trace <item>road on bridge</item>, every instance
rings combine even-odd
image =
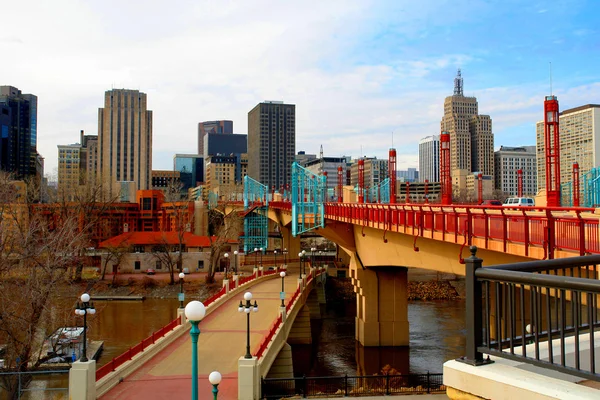
[[[198,343],[199,399],[212,398],[211,387],[207,376],[213,371],[219,371],[223,377],[219,390],[219,399],[237,399],[237,365],[239,357],[244,356],[246,347],[246,315],[237,311],[243,292],[222,304],[199,324],[200,332]],[[189,398],[191,391],[191,340],[187,332],[107,393],[101,398],[126,400],[171,399]],[[252,354],[256,351],[262,339],[278,316],[280,304],[281,278],[277,277],[257,284],[248,289],[258,304],[259,311],[250,315],[250,346]],[[285,279],[286,303],[297,289],[299,274],[288,270],[289,274]]]

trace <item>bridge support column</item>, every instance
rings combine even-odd
[[[356,260],[353,258],[351,273],[352,280],[357,297],[357,309],[355,338],[364,346],[409,346],[409,329],[407,299],[408,295],[407,267],[377,267],[366,269],[356,264]]]
[[[243,357],[240,357],[238,361],[238,400],[254,400],[260,398],[260,376],[257,363],[257,358],[253,356],[250,360]]]
[[[282,235],[283,241],[283,246],[282,250],[287,248],[287,256],[285,257],[288,261],[287,260],[288,270],[290,270],[289,265],[295,265],[298,263],[291,263],[289,260],[298,258],[297,254],[301,251],[300,237],[293,237],[291,230],[291,225],[288,227],[282,226],[280,230]]]
[[[230,293],[229,292],[229,280],[227,279],[223,279],[223,283],[222,281],[223,287],[227,288],[226,289],[226,294]]]
[[[73,362],[69,374],[69,399],[76,400],[96,400],[96,360],[90,360],[85,362],[79,361]]]

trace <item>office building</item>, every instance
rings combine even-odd
[[[523,196],[534,196],[537,192],[537,181],[536,146],[527,146],[515,147],[501,146],[499,150],[494,153],[495,159],[495,188],[510,196],[518,196],[518,170],[522,170],[523,192]]]
[[[326,173],[327,199],[329,201],[335,201],[338,181],[338,167],[342,167],[342,184],[343,186],[347,184],[346,179],[347,171],[350,167],[350,156],[343,156],[341,157],[331,157],[315,158],[305,162],[304,167],[308,170],[317,175]]]
[[[0,86],[0,169],[13,174],[15,179],[22,179],[33,178],[40,184],[42,176],[39,175],[37,145],[37,96],[30,94],[24,94],[17,88],[10,86]]]
[[[206,159],[210,156],[219,154],[224,155],[247,153],[248,139],[248,135],[242,134],[229,134],[225,135],[221,134],[215,134],[209,133],[204,136],[204,158]]]
[[[397,181],[402,182],[414,182],[419,180],[419,170],[418,172],[416,168],[409,168],[406,170],[401,170],[397,171]]]
[[[285,104],[280,101],[265,101],[255,106],[248,114],[248,175],[252,178],[271,188],[280,188],[291,183],[291,166],[295,159],[295,104]]]
[[[180,190],[176,196],[168,190],[177,188],[180,181],[180,174],[178,171],[160,170],[152,170],[152,190],[162,190],[166,192],[167,201],[175,201],[180,199]]]
[[[203,155],[205,154],[204,149],[204,137],[208,134],[233,134],[233,122],[229,120],[219,120],[217,121],[210,121],[200,122],[198,125],[198,154]]]
[[[295,162],[304,167],[310,162],[317,159],[317,155],[315,154],[308,154],[307,155],[305,151],[298,151],[297,155],[295,157]]]
[[[428,136],[420,140],[419,145],[419,180],[423,182],[427,180],[430,182],[440,182],[440,139],[439,135],[431,135],[433,136]]]
[[[204,182],[204,159],[201,155],[185,154],[177,154],[173,157],[174,171],[179,172],[179,178],[182,185],[182,192],[187,192],[188,190],[197,186]]]
[[[125,181],[134,182],[135,190],[147,190],[151,188],[152,146],[152,111],[147,109],[147,95],[137,90],[121,89],[106,90],[104,108],[99,109],[99,121],[98,136],[100,165],[99,163],[100,177],[107,196],[112,197],[119,195],[117,182]]]
[[[559,116],[560,142],[560,181],[562,185],[572,181],[572,167],[575,162],[579,163],[580,177],[582,177],[593,168],[600,166],[600,104],[589,104],[563,111]],[[538,190],[545,188],[546,183],[544,129],[544,122],[540,121],[536,123],[537,177],[537,186]]]
[[[454,95],[446,97],[444,104],[444,115],[441,121],[441,132],[447,131],[450,135],[450,171],[465,170],[469,172],[481,172],[485,175],[494,176],[494,143],[491,118],[486,115],[479,115],[477,98],[464,96],[463,91],[463,81],[460,69],[455,80]]]
[[[235,184],[240,182],[236,182],[236,167],[238,163],[238,160],[236,156],[225,156],[217,155],[209,157],[206,161],[206,176],[205,189],[211,192],[222,194],[232,191]]]
[[[378,159],[375,157],[371,158],[364,158],[364,188],[372,188],[376,186],[388,177],[388,160],[384,159]],[[351,166],[351,186],[358,186],[358,163],[356,159]]]

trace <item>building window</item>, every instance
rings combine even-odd
[[[140,270],[141,268],[141,262],[139,261],[135,261],[134,268],[136,270]]]

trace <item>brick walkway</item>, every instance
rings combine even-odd
[[[202,321],[199,326],[201,332],[198,343],[199,399],[212,399],[212,386],[208,381],[208,375],[217,369],[224,378],[219,386],[219,400],[228,399],[237,399],[237,363],[239,358],[245,354],[246,340],[246,316],[237,311],[240,300],[244,294],[239,294],[224,303]],[[191,390],[191,337],[186,333],[101,398],[104,399],[134,400],[163,399],[173,400],[190,398]],[[280,303],[281,278],[275,278],[255,285],[249,289],[258,303],[259,311],[250,315],[251,332],[250,336],[251,352],[256,352],[262,338],[278,315]],[[288,300],[297,288],[298,275],[293,273],[285,278],[286,296]]]

